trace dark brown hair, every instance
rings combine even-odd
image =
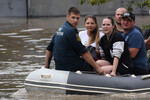
[[[107,44],[108,48],[109,48],[112,42],[113,37],[114,37],[115,32],[116,34],[116,26],[113,18],[109,16],[103,19],[109,19],[110,20],[112,25],[114,25],[114,27],[109,40],[108,41],[108,46]]]
[[[69,15],[72,13],[76,14],[80,14],[80,13],[79,9],[75,7],[71,7],[70,9],[69,7],[68,14]]]

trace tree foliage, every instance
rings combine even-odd
[[[135,5],[140,8],[146,7],[150,8],[150,0],[141,0],[143,1],[130,0],[127,5],[127,10],[132,12],[133,10],[132,5]],[[93,5],[91,6],[98,5],[110,2],[110,1],[114,1],[112,0],[80,0],[80,4],[83,5],[85,3]]]
[[[142,0],[142,2],[135,2],[135,5],[140,8],[142,8],[146,6],[149,8],[150,8],[150,0]]]
[[[85,3],[93,5],[91,6],[103,4],[109,2],[113,0],[80,0],[80,4],[83,5]]]
[[[150,8],[150,0],[143,0],[139,1],[135,0],[129,0],[126,6],[127,6],[127,10],[131,12],[133,11],[133,7],[132,6],[134,5],[138,7],[136,8],[139,8],[144,9],[142,8],[146,7]],[[93,5],[91,6],[98,5],[99,5],[110,2],[111,1],[115,1],[113,0],[80,0],[80,4],[83,5],[85,3]],[[150,28],[150,25],[144,25],[142,26],[143,30],[147,30],[145,29]]]
[[[132,0],[128,2],[127,6],[127,10],[131,12],[133,11],[132,5],[138,6],[137,7],[137,8],[141,8],[141,9],[145,7],[146,7],[150,8],[150,0],[143,0],[139,2],[136,1],[136,0]]]

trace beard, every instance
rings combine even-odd
[[[116,24],[121,25],[121,23],[116,21]]]

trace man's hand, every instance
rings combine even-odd
[[[105,70],[103,70],[99,67],[96,69],[95,69],[99,74],[104,75],[105,74],[104,71]]]

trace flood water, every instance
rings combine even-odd
[[[32,18],[28,19],[24,18],[0,18],[0,99],[3,100],[49,100],[102,100],[150,100],[150,94],[133,94],[135,93],[127,94],[121,94],[117,93],[111,94],[95,95],[89,96],[91,95],[81,95],[83,96],[75,95],[57,95],[53,94],[53,95],[49,94],[45,95],[44,93],[34,94],[28,94],[25,89],[24,86],[24,81],[27,75],[31,72],[44,66],[45,52],[47,46],[50,41],[53,34],[58,28],[60,26],[66,21],[66,17],[56,17],[54,18]],[[137,25],[141,26],[141,25],[145,24],[146,25],[150,24],[150,16],[138,16],[136,20],[137,20]],[[84,22],[83,16],[78,26],[78,28],[83,28],[83,20]],[[103,17],[98,17],[99,27]],[[54,68],[54,64],[53,60],[51,64]]]

